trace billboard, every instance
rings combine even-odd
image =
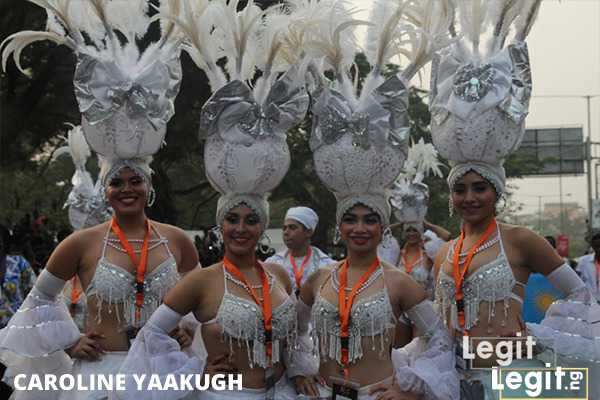
[[[549,128],[527,129],[517,155],[533,159],[543,164],[542,168],[529,174],[525,173],[523,175],[575,175],[584,174],[584,164],[586,157],[586,151],[582,127],[562,127],[558,128]]]

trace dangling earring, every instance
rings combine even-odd
[[[449,216],[452,217],[454,216],[454,207],[453,203],[452,198],[453,197],[449,196],[448,201],[449,212]]]
[[[147,207],[152,207],[155,202],[156,198],[156,192],[154,188],[151,188],[148,194],[147,205]]]
[[[223,246],[224,241],[223,240],[222,226],[218,225],[214,227],[208,232],[211,232],[214,237],[216,241],[214,244],[218,249],[220,253]]]
[[[259,251],[264,254],[268,252],[271,247],[271,240],[270,238],[265,231],[261,236],[259,240]]]
[[[391,230],[389,226],[384,229],[381,242],[382,246],[387,248],[386,244],[387,245],[389,245],[391,243],[391,239],[393,239],[393,235]]]
[[[341,241],[341,231],[340,233],[339,227],[336,226],[334,233],[333,242],[334,245],[338,245]]]
[[[503,193],[498,199],[495,206],[495,215],[497,216],[503,213],[505,210],[507,206],[507,202],[506,198]],[[502,204],[500,207],[500,203],[502,200]]]

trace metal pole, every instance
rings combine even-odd
[[[598,167],[600,167],[600,164],[594,164],[594,177],[597,179],[594,179],[594,184],[596,187],[596,197],[594,197],[597,201],[598,199]]]
[[[592,177],[591,164],[592,156],[591,123],[591,114],[590,110],[591,96],[586,96],[587,106],[587,155],[587,175],[588,197],[588,232],[591,232],[592,226]]]
[[[542,229],[542,205],[541,200],[542,202],[542,196],[537,196],[538,198],[538,231],[541,236],[543,234]]]
[[[560,211],[560,233],[564,235],[564,222],[563,201],[563,190],[562,179],[562,175],[563,174],[559,175],[559,183]]]

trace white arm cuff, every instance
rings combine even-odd
[[[585,289],[586,285],[577,274],[569,265],[565,263],[547,275],[547,279],[558,289],[564,294],[568,296],[580,290]]]

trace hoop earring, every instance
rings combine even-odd
[[[495,208],[495,212],[496,216],[497,216],[503,213],[506,209],[508,204],[507,205],[507,201],[504,195],[501,195],[496,203]],[[502,200],[502,205],[500,205],[500,203]]]
[[[147,207],[152,207],[155,202],[156,198],[156,192],[154,188],[151,188],[148,194],[147,205]]]
[[[271,247],[271,243],[272,243],[270,238],[265,231],[261,236],[259,240],[259,251],[265,254],[268,252]]]
[[[385,244],[389,244],[393,238],[393,235],[391,230],[389,226],[383,230],[382,238],[381,242],[380,242],[383,247],[387,248]]]
[[[340,244],[341,240],[341,233],[339,229],[340,228],[336,226],[334,233],[333,242],[334,245],[336,245]]]
[[[220,225],[216,225],[209,231],[213,234],[217,242],[213,244],[217,247],[218,247],[219,253],[223,247],[224,242],[223,239],[222,227]]]

